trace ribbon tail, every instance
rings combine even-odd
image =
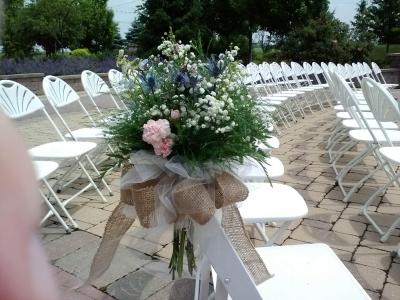
[[[253,278],[256,285],[265,281],[272,277],[272,276],[267,269],[263,261],[255,249],[248,236],[238,209],[235,204],[223,207],[223,212],[222,225],[226,234],[238,255],[244,264],[247,270]]]
[[[121,240],[123,236],[134,223],[136,214],[135,215],[134,207],[123,202],[120,202],[118,206],[114,210],[107,222],[102,240],[98,249],[93,259],[88,279],[86,280],[85,284],[89,284],[100,277],[109,267]]]

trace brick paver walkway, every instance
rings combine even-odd
[[[357,192],[349,203],[343,203],[342,195],[335,183],[335,176],[328,163],[325,148],[325,144],[333,125],[334,113],[331,108],[323,112],[317,112],[300,121],[289,129],[284,129],[280,137],[281,147],[272,154],[281,159],[285,166],[285,175],[278,181],[286,183],[297,189],[304,197],[309,208],[309,213],[307,217],[292,224],[278,244],[289,244],[322,242],[330,245],[373,299],[393,300],[400,299],[400,258],[393,259],[390,253],[400,241],[400,230],[396,230],[393,236],[385,243],[379,242],[379,236],[360,213],[361,205],[369,194],[387,179],[380,173],[370,180]],[[106,178],[115,192],[115,196],[107,197],[109,203],[102,203],[94,192],[88,191],[67,207],[81,228],[68,235],[63,232],[60,225],[50,222],[42,228],[43,243],[58,279],[65,299],[168,299],[168,293],[171,286],[171,279],[168,273],[168,259],[171,253],[172,232],[148,231],[139,227],[137,221],[123,239],[111,267],[106,274],[92,286],[75,292],[71,288],[86,278],[92,258],[102,236],[106,220],[110,215],[118,200],[119,173],[115,172]],[[388,225],[400,211],[400,189],[392,187],[371,207],[380,225]],[[19,128],[29,146],[56,139],[56,134],[49,134],[51,127],[41,118],[19,122]],[[363,165],[354,169],[348,176],[348,180],[356,180],[369,168],[375,164],[373,157],[369,157],[364,160]],[[69,120],[73,121],[77,127],[83,122],[81,116],[72,109],[67,115]],[[63,193],[73,192],[75,187],[67,188]],[[257,236],[253,236],[256,245],[260,243]],[[270,227],[266,230],[270,233],[277,228]],[[351,152],[345,159],[352,158]]]

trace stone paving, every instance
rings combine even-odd
[[[328,109],[323,112],[318,111],[295,124],[290,129],[283,129],[280,137],[281,147],[272,154],[282,160],[285,166],[285,175],[278,180],[295,188],[303,195],[309,208],[309,215],[303,219],[293,223],[278,242],[279,245],[322,242],[331,246],[336,253],[371,296],[372,299],[393,300],[400,298],[400,259],[391,257],[390,253],[400,241],[400,230],[396,230],[386,243],[381,243],[374,229],[360,213],[361,206],[369,194],[387,179],[380,172],[367,182],[353,197],[349,203],[344,203],[342,194],[336,185],[334,173],[329,164],[325,149],[326,142],[334,122],[334,109]],[[99,244],[106,221],[119,199],[119,173],[115,172],[106,177],[114,192],[114,196],[107,196],[108,203],[103,203],[94,192],[88,191],[67,206],[69,210],[79,225],[80,229],[66,235],[59,224],[49,221],[41,229],[44,246],[63,295],[62,299],[150,299],[167,299],[172,285],[170,274],[168,274],[168,259],[171,254],[172,228],[164,232],[141,229],[137,221],[124,237],[110,268],[94,285],[76,291],[71,289],[87,277],[92,258]],[[41,116],[17,122],[20,131],[29,146],[57,139],[50,126]],[[388,226],[400,211],[400,189],[392,187],[370,208],[381,226]],[[367,157],[360,166],[352,170],[346,179],[355,181],[376,163],[372,157]],[[68,120],[76,127],[85,122],[81,114],[72,108],[66,115]],[[77,186],[73,186],[62,191],[61,197],[76,190]],[[249,227],[255,245],[261,245],[259,238]],[[273,233],[277,227],[267,227],[267,234]],[[357,152],[352,152],[345,156],[347,160]]]

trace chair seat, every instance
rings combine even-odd
[[[352,119],[342,120],[342,125],[347,128],[352,129],[358,129],[360,128],[356,120]],[[382,125],[383,125],[385,129],[398,129],[398,125],[393,122],[383,122]],[[378,129],[380,128],[376,120],[375,120],[369,119],[371,120],[367,120],[368,125],[373,129]]]
[[[369,112],[370,110],[369,106],[365,104],[360,104],[359,107],[360,110],[365,112]],[[335,105],[334,108],[336,111],[343,111],[345,110],[343,106],[344,105]]]
[[[383,147],[379,149],[379,151],[382,155],[393,163],[399,165],[400,163],[400,147],[392,146],[390,147]]]
[[[387,88],[396,88],[400,85],[397,84],[382,84]]]
[[[349,133],[350,137],[354,140],[357,141],[370,143],[374,142],[374,140],[368,129],[357,129],[353,130],[350,130]],[[400,131],[396,130],[387,130],[385,131],[390,139],[393,143],[399,143],[400,141]],[[387,141],[386,140],[385,136],[381,130],[377,129],[372,130],[377,139],[379,143],[384,143]]]
[[[292,97],[296,96],[303,95],[307,92],[306,91],[294,89],[295,90],[285,91],[281,92],[283,93],[290,94],[295,95]]]
[[[351,117],[349,113],[347,112],[338,112],[337,114],[336,112],[336,117],[340,119],[351,119]],[[367,119],[374,119],[374,117],[372,113],[370,112],[362,112],[363,116]]]
[[[284,246],[255,248],[268,269],[275,276],[256,286],[263,300],[301,300],[364,300],[371,299],[345,266],[335,254],[331,248],[324,244],[304,244]]]
[[[269,101],[284,101],[288,100],[288,97],[286,96],[277,96],[274,95],[270,96],[264,96],[260,98],[260,99],[264,101],[264,100]]]
[[[37,180],[41,180],[45,178],[55,171],[58,167],[59,166],[58,163],[51,161],[32,161]]]
[[[102,128],[88,127],[86,128],[82,128],[75,130],[72,131],[72,135],[69,133],[64,136],[69,139],[72,139],[72,136],[77,140],[82,139],[103,139],[106,137]]]
[[[249,195],[246,200],[237,204],[244,222],[249,224],[270,222],[274,221],[278,222],[289,221],[304,217],[308,212],[307,206],[302,196],[293,188],[284,184],[274,183],[272,185],[269,183],[245,183],[249,190]]]
[[[302,95],[306,92],[304,91],[294,90],[292,90],[288,91],[282,91],[278,93],[286,96],[295,97],[301,95]]]
[[[278,149],[280,145],[279,139],[277,137],[273,136],[270,136],[266,141],[262,142],[258,142],[257,145],[261,151],[262,150],[264,152],[268,152],[274,149]]]
[[[54,142],[48,143],[34,147],[29,149],[29,153],[32,157],[37,158],[48,158],[61,159],[77,157],[87,153],[94,149],[98,144],[91,142],[79,142],[71,141],[65,142],[59,141],[61,142]]]
[[[278,158],[274,157],[269,157],[266,161],[262,166],[255,160],[252,158],[246,158],[243,164],[233,167],[232,171],[245,181],[260,182],[265,182],[268,178],[273,179],[282,176],[284,173],[284,167],[282,162]]]
[[[260,108],[263,112],[267,113],[271,113],[276,111],[276,108],[273,106],[267,105],[263,104],[265,105],[260,106]]]

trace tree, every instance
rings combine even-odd
[[[351,60],[351,49],[350,34],[348,25],[336,19],[332,13],[328,12],[320,16],[319,18],[311,19],[306,26],[300,27],[292,31],[284,38],[280,44],[282,52],[282,59],[286,59],[294,61],[317,61],[315,62],[327,61],[346,62]]]
[[[129,47],[136,46],[138,41],[138,36],[143,29],[140,28],[141,24],[139,23],[137,19],[135,19],[131,24],[129,29],[128,30],[127,34],[126,32],[124,43],[126,47]]]
[[[177,38],[186,41],[194,39],[198,36],[201,36],[203,40],[207,40],[210,35],[208,28],[209,24],[203,22],[204,10],[204,1],[198,0],[182,0],[176,1],[154,0],[148,0],[138,7],[139,12],[137,25],[140,30],[137,34],[137,50],[139,55],[147,55],[155,51],[161,40],[163,33],[169,31],[169,28],[172,28]]]
[[[26,21],[30,25],[33,41],[45,49],[47,55],[51,55],[60,50],[69,47],[77,45],[80,38],[82,38],[82,33],[80,9],[79,1],[73,0],[38,0],[31,3],[27,6],[28,17]]]
[[[400,0],[372,0],[369,10],[371,15],[372,20],[371,25],[373,31],[379,38],[380,42],[386,44],[386,52],[388,52],[390,44],[396,42],[400,41]]]
[[[377,38],[375,34],[372,32],[371,25],[371,21],[372,21],[369,7],[366,0],[361,0],[357,6],[357,12],[354,19],[351,23],[352,27],[351,34],[352,32],[353,48],[353,55],[354,59],[359,61],[363,61],[367,60]]]
[[[4,30],[2,33],[2,38],[3,50],[6,56],[11,57],[23,57],[28,55],[32,52],[32,48],[34,44],[31,39],[31,33],[29,24],[26,22],[27,16],[27,12],[24,8],[24,0],[8,0],[4,2],[5,11],[4,26]]]
[[[118,32],[117,25],[113,20],[113,11],[107,8],[107,0],[79,0],[79,8],[80,12],[82,37],[79,40],[79,47],[83,48],[87,48],[92,52],[106,51],[113,48],[113,42],[117,36]]]
[[[93,52],[106,51],[112,49],[115,41],[118,37],[117,25],[113,21],[113,12],[107,8],[107,0],[33,0],[29,2],[22,0],[9,0],[10,4],[6,14],[6,18],[4,40],[4,46],[6,55],[12,57],[28,56],[32,49],[33,45],[37,44],[45,49],[47,55],[52,55],[58,51],[68,48],[87,48]]]

